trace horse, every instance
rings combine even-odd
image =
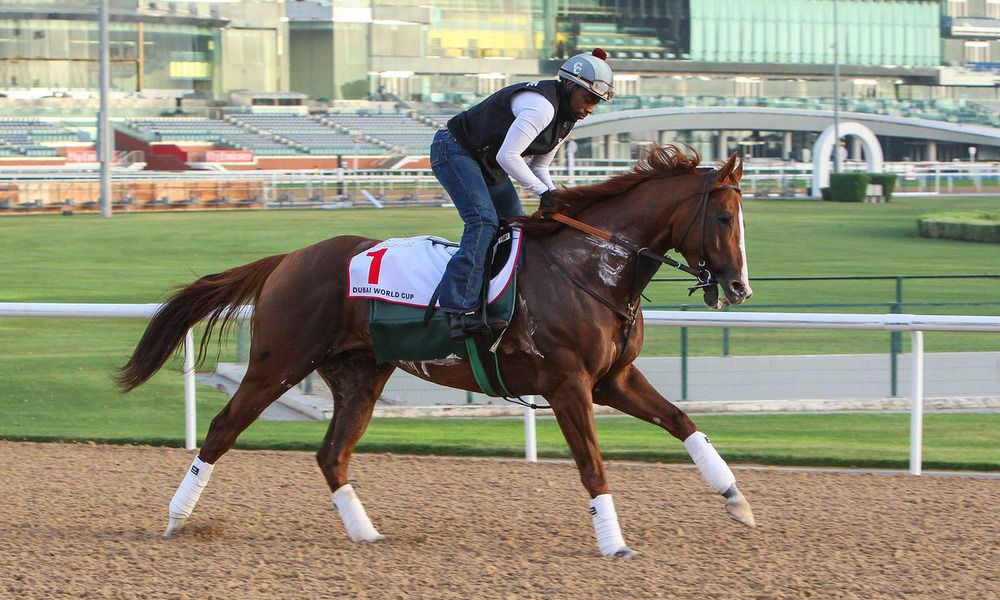
[[[608,406],[661,427],[683,443],[709,487],[724,498],[726,511],[734,520],[752,527],[756,524],[749,502],[736,486],[735,476],[708,439],[682,410],[658,393],[633,363],[643,343],[643,322],[638,297],[662,261],[698,276],[705,304],[713,308],[742,303],[753,294],[748,279],[741,191],[742,163],[734,153],[718,170],[701,166],[698,152],[671,145],[651,148],[630,170],[600,183],[556,190],[556,209],[519,219],[525,239],[513,318],[495,350],[510,393],[545,397],[572,453],[582,484],[590,496],[590,510],[600,554],[625,558],[638,554],[625,543],[609,488],[595,430],[594,404]],[[247,372],[236,393],[212,421],[205,439],[170,503],[165,538],[178,533],[189,518],[218,461],[265,408],[314,370],[333,392],[334,414],[315,458],[331,490],[331,499],[352,542],[375,542],[382,539],[348,479],[350,459],[373,414],[374,407],[390,375],[398,368],[433,383],[479,392],[468,360],[454,358],[417,363],[377,363],[367,325],[371,301],[346,297],[348,262],[378,241],[348,234],[200,278],[177,290],[151,320],[129,360],[115,377],[123,394],[144,383],[166,362],[191,327],[205,318],[208,326],[200,345],[201,359],[214,327],[231,325],[241,304],[253,302],[252,337]],[[674,248],[688,265],[664,256]]]

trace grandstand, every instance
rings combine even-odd
[[[367,131],[355,132],[346,132],[325,118],[315,119],[306,116],[289,114],[247,113],[227,116],[227,121],[263,135],[272,135],[306,153],[318,155],[381,155],[387,153],[388,144],[380,142]]]
[[[433,112],[422,112],[420,116],[428,121],[428,123],[436,127],[444,127],[451,118],[460,112],[456,110],[451,112],[439,112],[436,110]]]
[[[566,27],[567,35],[575,37],[575,47],[580,48],[600,47],[605,49],[610,57],[621,59],[665,59],[690,58],[690,56],[675,52],[665,46],[657,30],[650,27],[632,27],[622,26],[612,23],[599,23],[585,22],[579,24],[576,33],[572,28]]]
[[[301,154],[305,153],[299,146],[274,134],[256,131],[229,121],[200,118],[143,118],[139,119],[126,119],[122,125],[124,129],[129,130],[146,141],[167,142],[209,142],[223,148],[246,150],[259,154],[271,156],[281,156]]]
[[[79,134],[54,123],[38,119],[0,118],[0,157],[8,157],[19,158],[57,157],[62,156],[52,144],[57,143],[64,145],[79,145],[78,141],[89,145],[89,137],[84,134]]]
[[[357,112],[353,113],[329,112],[323,116],[323,120],[334,125],[344,131],[350,132],[355,135],[366,134],[385,143],[399,154],[407,155],[427,153],[435,131],[438,127],[437,123],[431,123],[426,120],[419,120],[409,114]]]

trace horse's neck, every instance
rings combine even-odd
[[[668,199],[657,192],[657,186],[641,185],[623,194],[594,204],[578,218],[582,221],[628,240],[644,248],[663,254],[673,247],[672,232],[684,229],[682,222],[678,228],[677,223],[685,218],[679,209],[690,199],[688,195],[673,194]]]
[[[535,257],[529,257],[525,264],[529,266],[538,265],[539,269],[529,269],[549,282],[544,287],[552,285],[571,295],[580,295],[577,288],[584,288],[589,295],[596,294],[622,311],[626,309],[635,269],[635,262],[628,251],[618,246],[572,228],[564,228],[558,232],[529,245],[528,250]]]

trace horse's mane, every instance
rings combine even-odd
[[[632,170],[612,177],[605,182],[569,188],[565,187],[556,190],[552,193],[558,213],[573,217],[595,203],[623,194],[639,184],[648,180],[667,177],[694,172],[701,162],[701,157],[697,150],[686,145],[682,148],[676,145],[669,144],[664,146],[652,146],[636,163]],[[531,235],[550,233],[558,228],[560,224],[529,217],[519,217],[514,220],[520,223],[525,233]]]

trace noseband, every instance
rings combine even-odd
[[[742,191],[738,186],[731,184],[712,187],[719,170],[711,168],[703,179],[699,197],[698,206],[689,221],[680,242],[674,245],[674,249],[680,249],[686,239],[699,215],[701,215],[701,237],[698,268],[694,268],[665,255],[661,255],[617,235],[599,229],[558,213],[551,213],[546,217],[574,228],[626,249],[637,255],[675,268],[691,275],[697,279],[698,283],[688,289],[690,297],[695,291],[718,285],[718,281],[707,267],[706,256],[706,228],[708,212],[707,206],[710,195],[716,191],[725,190]]]

